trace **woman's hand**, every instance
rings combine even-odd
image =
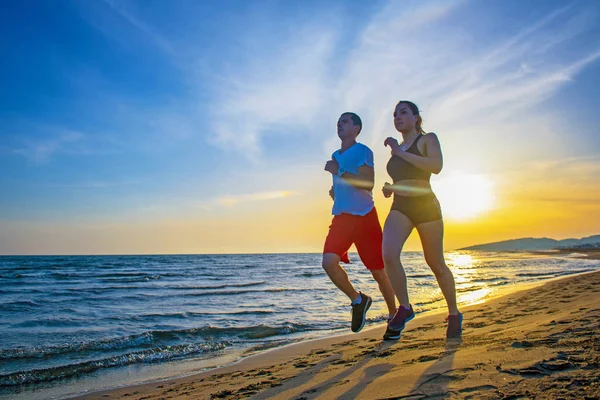
[[[392,155],[400,151],[400,146],[397,140],[398,139],[396,139],[392,137],[387,137],[384,142],[384,146],[390,146]]]
[[[390,183],[386,182],[383,187],[382,189],[384,197],[387,198],[391,197],[393,193],[392,185]]]

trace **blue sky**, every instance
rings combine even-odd
[[[330,178],[321,169],[338,144],[334,126],[340,113],[355,110],[366,124],[360,139],[375,151],[377,182],[383,184],[388,153],[381,144],[384,138],[394,134],[390,114],[398,99],[413,99],[422,109],[426,129],[438,133],[445,153],[445,173],[486,174],[500,193],[514,193],[513,202],[539,197],[568,208],[568,201],[584,205],[597,217],[594,186],[600,169],[597,103],[600,83],[600,3],[595,1],[301,1],[119,1],[5,2],[0,17],[0,46],[4,58],[0,66],[0,240],[0,254],[27,253],[202,252],[237,251],[318,251],[328,221]],[[299,215],[312,222],[301,237],[281,229],[284,220],[292,231]],[[592,234],[594,226],[551,230],[550,236]],[[148,231],[186,238],[186,246],[164,236],[149,237]],[[265,240],[239,245],[258,230]],[[524,222],[517,233],[539,234],[541,230],[526,231]],[[231,230],[239,233],[238,243],[231,241]],[[213,235],[219,225],[228,231]],[[194,240],[209,244],[196,248]]]

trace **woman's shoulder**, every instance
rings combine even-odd
[[[438,140],[437,134],[434,132],[430,132],[426,133],[423,133],[423,139],[426,141],[430,142],[435,141],[437,142]]]

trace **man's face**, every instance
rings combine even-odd
[[[350,138],[355,138],[358,134],[359,130],[359,126],[355,126],[350,115],[346,114],[339,117],[337,124],[337,129],[338,137],[343,140]]]

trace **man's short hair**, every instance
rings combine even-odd
[[[350,115],[354,126],[359,126],[359,134],[362,129],[362,121],[360,117],[356,114],[352,112],[345,112],[341,115]]]

